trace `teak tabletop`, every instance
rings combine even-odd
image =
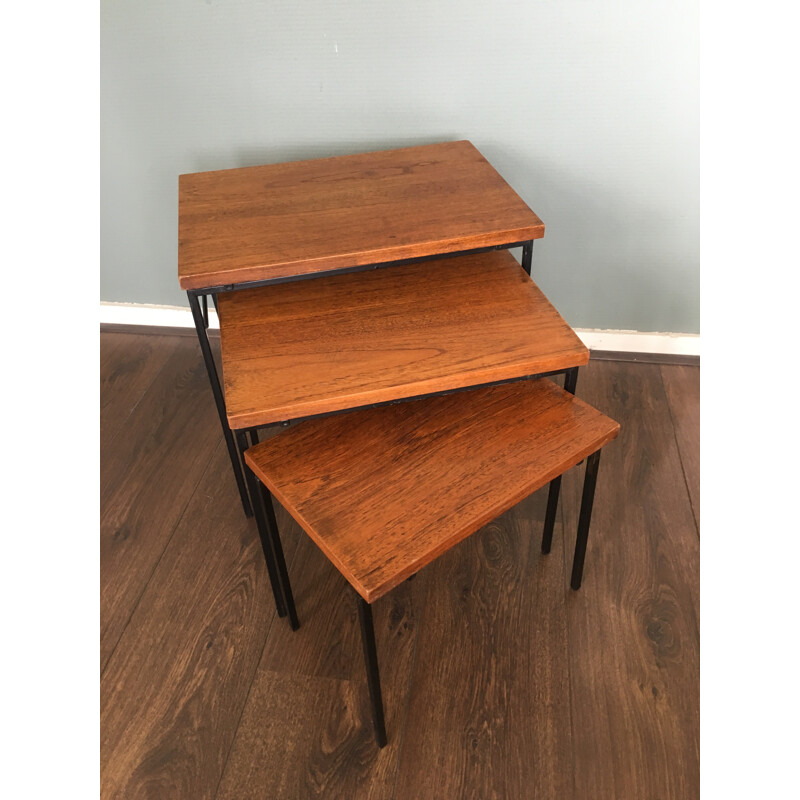
[[[179,283],[186,290],[266,280],[527,241],[544,237],[544,225],[469,141],[459,141],[363,154],[181,175],[179,181]]]
[[[613,439],[620,425],[545,378],[481,388],[457,394],[430,397],[397,405],[357,410],[346,414],[307,420],[246,451],[248,465],[366,601],[371,603],[470,534]]]
[[[571,368],[588,363],[589,351],[508,251],[492,251],[464,256],[453,256],[383,269],[336,275],[221,294],[219,300],[222,364],[228,422],[233,430]]]

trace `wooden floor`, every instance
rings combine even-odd
[[[254,523],[242,514],[198,345],[194,337],[108,333],[101,334],[101,781],[103,798],[344,798],[460,799],[465,798],[688,799],[699,796],[699,367],[596,361],[581,369],[577,394],[622,424],[621,436],[603,450],[583,584],[577,594],[568,588],[583,466],[566,473],[551,555],[539,553],[547,489],[527,499],[374,604],[374,616],[390,744],[381,751],[373,743],[353,592],[282,508],[276,508],[301,623],[296,634],[276,615]]]

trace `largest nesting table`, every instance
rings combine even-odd
[[[386,742],[369,603],[510,505],[550,481],[542,550],[550,549],[562,471],[589,456],[572,587],[579,585],[600,446],[616,434],[616,424],[573,398],[578,368],[589,360],[589,352],[531,278],[533,242],[544,235],[544,224],[469,141],[460,141],[341,157],[183,175],[179,182],[179,282],[187,294],[245,515],[255,512],[278,613],[298,625],[271,500],[274,493],[357,590],[377,741]],[[352,425],[357,438],[340,453],[344,480],[373,467],[358,455],[382,441],[384,482],[372,475],[332,494],[303,495],[323,477]],[[364,509],[364,486],[378,498],[385,488],[393,498],[378,510],[394,513],[380,524],[350,530],[345,509]],[[419,502],[422,472],[447,450],[441,480],[460,470],[451,487]],[[222,382],[207,337],[209,295],[216,307],[220,322]],[[303,419],[305,423],[259,445],[258,428]],[[403,509],[398,486],[415,494],[413,508]],[[560,372],[565,374],[563,390],[545,379]],[[397,413],[373,407],[403,402]],[[422,441],[426,465],[415,461]],[[521,265],[509,252],[522,247]],[[339,424],[329,416],[350,411]],[[462,440],[470,450],[456,458]],[[437,436],[450,445],[437,450]]]

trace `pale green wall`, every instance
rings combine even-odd
[[[101,299],[185,306],[177,281],[177,176],[182,173],[349,153],[455,139],[470,139],[545,222],[547,233],[534,247],[534,276],[573,327],[699,332],[698,0],[533,0],[489,3],[472,0],[341,0],[337,2],[269,0],[102,0],[102,196]]]

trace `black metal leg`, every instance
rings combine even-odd
[[[205,329],[208,329],[209,325],[208,308],[208,304],[207,295],[203,294],[202,297],[202,308],[204,324]]]
[[[555,521],[559,498],[561,482],[561,475],[550,481],[543,535],[542,542],[542,553],[547,554],[550,552]]]
[[[257,504],[264,509],[267,527],[274,551],[278,573],[281,581],[290,623],[292,630],[297,630],[300,625],[297,615],[284,555],[280,538],[271,495],[264,485],[259,481],[259,490]]]
[[[560,494],[561,476],[559,476],[550,482],[544,527],[542,543],[542,553],[547,554],[551,551],[552,538]],[[564,389],[568,392],[574,395],[577,383],[578,371],[578,367],[574,367],[565,371],[564,384]]]
[[[600,449],[588,457],[586,465],[577,536],[571,579],[571,589],[576,590],[580,589],[586,551],[597,477],[600,454]]]
[[[249,430],[250,441],[251,439],[251,445],[255,445],[259,443],[258,431],[256,427]]]
[[[573,367],[565,371],[564,390],[574,395],[576,390],[578,375],[578,367]]]
[[[365,660],[374,730],[376,741],[379,747],[384,747],[387,741],[377,657],[371,606],[358,594],[357,599],[363,650]]]
[[[275,556],[271,538],[269,535],[263,508],[257,500],[255,506],[255,517],[260,540],[267,567],[268,573],[278,615],[284,618],[287,614],[287,606],[284,596],[283,585],[276,567],[277,560]],[[258,494],[257,480],[251,470],[245,465],[245,473],[250,494],[255,498]],[[243,441],[245,434],[241,431],[237,431],[237,438],[241,446],[247,443]]]
[[[533,241],[531,240],[523,245],[521,264],[526,273],[530,276],[532,269],[532,259]]]
[[[228,424],[225,408],[225,402],[207,336],[202,312],[196,295],[187,292],[197,334],[215,401],[219,417],[240,496],[244,512],[248,518],[253,516],[252,507],[247,493],[241,464],[232,432]]]

